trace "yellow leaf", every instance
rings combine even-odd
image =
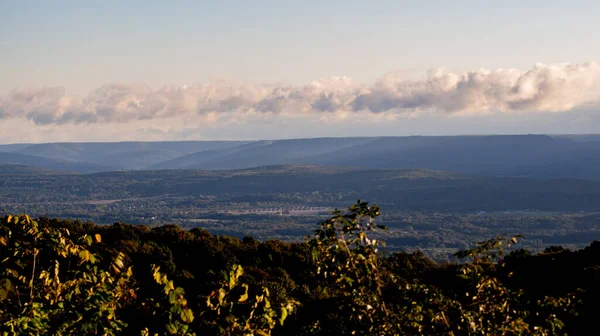
[[[124,255],[120,252],[117,256],[114,261],[114,265],[115,264],[117,268],[122,269],[124,268],[124,263],[123,261]]]
[[[101,241],[101,235],[99,234],[95,234],[95,236],[96,242],[100,243]]]
[[[79,253],[79,257],[84,260],[89,261],[90,255],[89,251],[85,250],[81,250]]]
[[[284,322],[288,315],[288,312],[286,308],[284,307],[282,307],[280,311],[279,323],[282,325],[284,324]]]
[[[239,302],[243,302],[247,300],[248,298],[248,286],[247,284],[243,284],[243,286],[245,290],[244,294],[241,295],[238,301]]]
[[[192,310],[188,308],[184,308],[181,312],[180,315],[181,319],[185,322],[187,323],[191,323],[194,319],[194,316]]]

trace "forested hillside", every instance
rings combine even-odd
[[[381,253],[380,243],[369,238],[376,231],[386,230],[378,225],[379,208],[359,202],[321,222],[306,242],[288,243],[213,235],[199,228],[187,231],[171,225],[152,228],[117,223],[109,226],[99,226],[89,223],[7,216],[0,221],[0,257],[2,264],[0,276],[0,329],[4,335],[98,335],[439,335],[592,335],[597,329],[597,302],[600,296],[597,284],[600,279],[600,244],[596,242],[577,252],[552,247],[536,255],[517,248],[519,237],[497,237],[455,254],[464,262],[437,264],[420,253]]]
[[[345,168],[293,165],[281,165],[238,170],[176,170],[112,172],[89,174],[65,174],[16,166],[0,166],[0,196],[4,203],[51,202],[74,202],[159,197],[199,198],[210,196],[219,201],[235,202],[235,198],[246,198],[252,203],[252,196],[277,202],[300,202],[304,199],[323,205],[339,205],[356,199],[359,195],[373,199],[391,209],[442,211],[515,210],[534,209],[550,211],[600,211],[600,182],[576,179],[559,179],[547,180],[512,177],[491,177],[459,174],[421,169],[373,169]]]
[[[213,233],[241,237],[248,233],[259,239],[275,239],[287,241],[298,241],[311,232],[315,224],[327,216],[332,209],[343,207],[359,198],[368,198],[381,206],[385,214],[380,220],[390,228],[385,237],[388,249],[399,250],[419,248],[442,261],[458,249],[468,248],[475,242],[503,233],[527,235],[523,246],[538,251],[554,244],[579,248],[600,237],[598,222],[600,207],[600,182],[575,179],[544,180],[528,178],[475,176],[419,169],[368,169],[286,165],[222,171],[178,170],[110,172],[91,174],[73,174],[22,166],[0,166],[0,213],[28,213],[32,215],[87,220],[100,224],[111,224],[117,221],[151,226],[175,223],[185,228],[203,227]]]

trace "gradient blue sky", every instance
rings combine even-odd
[[[429,69],[442,68],[456,76],[481,69],[513,68],[526,74],[537,63],[551,64],[567,62],[580,65],[600,60],[600,1],[590,1],[227,1],[54,1],[0,0],[0,115],[0,132],[20,120],[49,135],[32,141],[52,141],[58,127],[85,128],[97,122],[65,121],[64,113],[91,113],[107,127],[117,126],[134,133],[149,128],[148,123],[141,125],[140,120],[154,119],[166,134],[177,134],[190,124],[173,122],[167,130],[160,113],[144,109],[144,117],[116,120],[97,117],[105,112],[95,109],[98,103],[91,104],[89,94],[107,85],[143,84],[151,90],[158,90],[164,85],[194,85],[222,80],[243,84],[303,87],[312,81],[333,76],[348,76],[355,86],[371,87],[389,73],[401,74],[403,80],[424,78]],[[565,105],[563,96],[560,105],[545,102],[516,110],[537,113],[551,123],[560,114],[577,112],[596,117],[588,105],[596,103],[595,96],[598,90],[593,72],[585,93],[595,98]],[[416,116],[393,120],[405,127],[414,121],[420,126],[413,131],[420,133],[445,133],[440,127],[447,116]],[[61,105],[62,111],[49,111],[48,105],[24,105],[13,94],[51,87],[64,88],[60,93],[31,93],[36,97],[44,96],[52,106]],[[222,130],[231,138],[239,136],[228,121],[207,125],[206,118],[198,121],[198,133],[191,138],[204,138],[208,128]],[[236,116],[235,125],[248,125],[242,137],[258,138],[261,134],[260,118],[243,121]],[[480,132],[518,132],[528,127],[514,127],[514,120],[499,129],[493,116],[487,126],[477,127]],[[282,133],[273,137],[284,136],[292,125],[287,116],[293,104],[282,113],[274,113],[281,122]],[[455,112],[439,97],[437,102],[424,105],[424,109]],[[254,110],[264,95],[249,103],[234,106],[239,110]],[[499,111],[510,104],[504,102],[483,108],[488,112]],[[453,114],[472,114],[480,105],[474,104]],[[311,135],[311,122],[320,123],[319,118],[305,119],[307,135]],[[449,129],[447,133],[471,133],[469,127]],[[65,140],[82,140],[92,136],[85,132]],[[380,112],[380,103],[369,103],[369,112]],[[377,133],[382,126],[373,125],[364,133]],[[392,109],[396,100],[385,98],[386,107]],[[481,117],[466,116],[461,120],[469,122]],[[139,89],[126,89],[134,91],[130,96],[140,97]],[[590,127],[576,128],[575,132],[588,132]],[[125,114],[114,104],[112,113]],[[74,98],[86,102],[75,105],[70,103]],[[136,97],[135,104],[149,106]],[[561,133],[560,127],[551,128],[550,132]],[[576,71],[595,72],[585,67]],[[131,100],[122,103],[131,107]]]

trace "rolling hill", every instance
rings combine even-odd
[[[88,173],[117,170],[115,167],[106,166],[85,162],[76,162],[42,157],[22,154],[18,153],[12,153],[0,152],[0,165],[20,165],[65,172]]]
[[[69,202],[97,200],[115,200],[134,199],[141,201],[158,197],[168,199],[175,204],[183,204],[210,199],[224,206],[232,202],[259,202],[266,199],[293,204],[311,200],[315,203],[327,205],[346,204],[359,198],[366,199],[392,209],[456,212],[481,210],[496,211],[507,209],[535,209],[557,211],[600,211],[600,182],[578,179],[556,179],[546,180],[518,177],[497,177],[473,176],[421,169],[368,169],[313,166],[281,165],[238,170],[167,170],[106,172],[90,174],[56,174],[29,168],[27,173],[14,174],[14,169],[0,169],[0,198],[5,202],[13,202],[43,200],[47,202]]]
[[[310,158],[366,143],[375,138],[316,138],[314,139],[299,139],[268,141],[259,141],[228,149],[224,151],[215,151],[194,153],[172,161],[171,169],[240,169],[270,165],[295,164],[303,163],[312,164]],[[179,166],[178,163],[185,163]]]
[[[544,178],[569,178],[600,179],[600,135],[569,135],[559,136],[537,135],[492,135],[488,136],[436,136],[325,138],[254,141],[195,141],[161,142],[75,143],[58,143],[27,145],[0,145],[0,153],[5,156],[0,163],[14,163],[46,168],[85,173],[89,172],[123,170],[200,169],[206,170],[225,169],[243,169],[268,165],[296,164],[383,169],[421,168],[467,174],[494,176],[514,176]]]
[[[20,150],[26,147],[31,146],[31,144],[0,144],[0,152],[11,152]]]
[[[370,168],[398,169],[405,168],[421,168],[448,171],[469,174],[476,174],[496,176],[525,176],[543,178],[577,178],[600,179],[600,143],[594,137],[582,138],[553,137],[544,135],[521,135],[513,136],[394,137],[335,139],[313,139],[283,140],[271,142],[258,142],[228,149],[224,151],[208,151],[191,154],[155,165],[152,169],[239,169],[276,164],[300,164]]]
[[[220,150],[240,145],[246,142],[228,141],[175,141],[173,142],[125,142],[103,143],[59,143],[37,144],[17,148],[14,152],[35,156],[84,163],[89,163],[106,166],[111,166],[120,169],[147,169],[154,164],[192,153],[205,150]]]

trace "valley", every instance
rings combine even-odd
[[[83,174],[52,171],[22,166],[0,165],[0,209],[5,213],[27,213],[37,216],[91,221],[98,224],[111,224],[117,222],[154,226],[176,224],[187,229],[202,227],[213,233],[238,237],[250,236],[262,240],[302,241],[312,234],[315,225],[337,208],[341,209],[361,198],[380,206],[384,214],[379,221],[389,229],[377,237],[387,242],[387,250],[422,250],[439,260],[449,259],[453,251],[467,247],[490,236],[506,234],[522,234],[526,237],[521,246],[535,251],[554,245],[578,248],[600,237],[600,229],[597,224],[600,219],[600,181],[576,179],[541,179],[537,178],[471,175],[423,169],[375,169],[297,165],[282,165],[233,170],[187,170],[123,171]]]

